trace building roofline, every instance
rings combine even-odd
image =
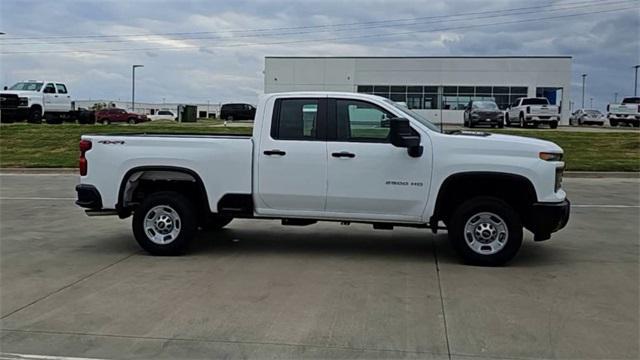
[[[572,56],[566,55],[526,56],[499,56],[494,56],[265,56],[265,59],[455,59],[459,58],[466,59],[518,59],[534,59],[538,58],[549,59],[572,59]]]

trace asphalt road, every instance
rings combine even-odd
[[[566,179],[565,186],[575,206],[568,227],[545,243],[534,243],[529,236],[516,260],[509,266],[495,269],[461,265],[448,245],[445,234],[433,235],[422,229],[373,230],[365,225],[320,224],[306,227],[282,227],[275,221],[234,221],[224,232],[202,234],[188,256],[172,258],[151,257],[140,251],[132,238],[129,222],[110,217],[88,218],[73,203],[75,175],[0,175],[0,348],[6,358],[18,354],[99,358],[435,358],[439,359],[542,358],[639,358],[639,252],[640,182],[636,179]]]

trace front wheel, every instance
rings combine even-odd
[[[558,125],[558,122],[556,121],[554,121],[550,123],[550,128],[553,129],[557,129]]]
[[[523,227],[519,216],[511,206],[498,198],[490,197],[477,197],[463,203],[454,212],[449,222],[449,238],[454,248],[466,263],[485,266],[497,266],[505,264],[513,258],[521,247],[523,236]]]
[[[614,127],[618,126],[618,122],[615,120],[610,120],[610,126],[612,127]]]
[[[196,215],[194,207],[191,201],[180,193],[171,191],[161,191],[148,196],[134,212],[132,224],[135,239],[142,248],[151,254],[164,256],[183,254],[191,241],[195,236],[197,230]]]
[[[40,108],[36,107],[32,107],[29,111],[27,122],[34,124],[41,124],[42,122],[42,112]]]

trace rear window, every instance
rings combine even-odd
[[[167,111],[160,111],[159,110],[158,115],[174,115],[171,112]]]
[[[631,98],[627,98],[623,99],[622,104],[640,104],[640,97],[633,97]]]
[[[523,105],[549,105],[549,101],[547,99],[541,98],[534,98],[530,99],[523,99],[522,104]]]

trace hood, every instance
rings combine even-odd
[[[10,90],[9,90],[4,90],[0,92],[0,94],[4,94],[17,95],[20,97],[38,96],[40,94],[39,92],[31,91]]]
[[[471,151],[480,151],[485,148],[487,152],[499,154],[512,153],[523,153],[536,154],[540,152],[556,152],[563,153],[562,148],[553,142],[534,138],[519,136],[498,134],[494,134],[479,132],[462,132],[451,133],[447,137],[447,142],[455,142],[457,147],[469,149]]]

